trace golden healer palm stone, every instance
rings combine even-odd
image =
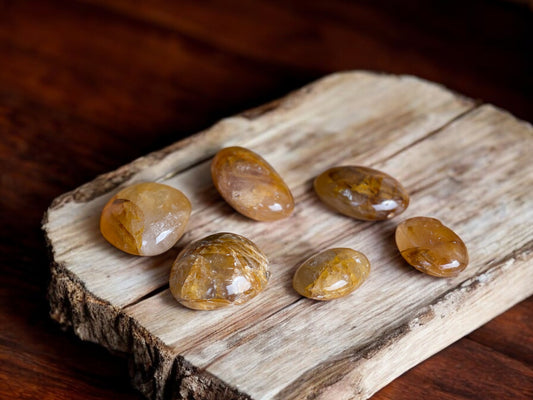
[[[114,246],[123,251],[134,255],[151,256],[163,253],[169,249],[180,239],[184,232],[191,212],[191,204],[185,195],[180,191],[167,185],[150,182],[133,185],[123,189],[110,199],[103,209],[100,219],[100,230],[105,239]]]
[[[378,170],[359,166],[342,166],[328,169],[317,177],[314,182],[314,188],[321,201],[340,213],[357,219],[371,221],[389,219],[403,212],[409,204],[409,196],[401,184],[394,178]]]
[[[294,275],[293,280],[293,286],[296,291],[303,296],[317,300],[330,300],[342,297],[348,295],[360,286],[366,279],[370,272],[370,263],[365,255],[357,251],[347,248],[335,248],[323,251],[309,258],[300,265]]]
[[[452,277],[457,275],[467,267],[469,260],[467,249],[464,243],[458,235],[449,228],[445,226],[437,219],[426,217],[415,217],[404,221],[398,225],[395,235],[396,244],[403,258],[412,266],[418,270],[427,274],[438,277]]]
[[[228,147],[219,151],[214,158],[211,165],[211,171],[213,183],[220,194],[236,211],[249,218],[259,221],[273,221],[288,217],[294,209],[294,200],[291,192],[285,182],[272,166],[256,153],[242,147]]]
[[[171,292],[177,301],[189,308],[199,310],[213,310],[233,304],[237,305],[242,304],[253,298],[264,289],[268,282],[270,274],[268,270],[268,260],[261,250],[250,240],[242,236],[232,233],[218,233],[204,238],[190,244],[179,254],[172,267],[169,284]]]

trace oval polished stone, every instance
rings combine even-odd
[[[148,182],[133,185],[123,189],[110,199],[103,209],[100,219],[100,230],[105,239],[115,247],[125,252],[136,255],[149,256],[160,254],[168,250],[180,239],[184,232],[191,212],[191,204],[185,195],[180,191],[170,186],[158,183]]]
[[[414,217],[400,223],[396,229],[395,238],[397,246],[402,256],[407,262],[418,270],[427,274],[438,277],[452,277],[457,275],[467,267],[469,260],[467,249],[464,243],[458,235],[450,229],[442,224],[438,219],[426,217]]]
[[[365,255],[357,251],[347,248],[333,248],[321,252],[309,258],[299,266],[293,277],[293,286],[296,291],[303,296],[317,300],[330,300],[345,296],[357,289],[366,279],[370,272],[370,263]]]
[[[223,198],[237,211],[245,216],[258,221],[273,221],[287,217],[292,213],[294,206],[293,197],[287,185],[276,171],[262,157],[247,149],[240,147],[228,147],[219,151],[214,158],[211,165],[211,172],[214,185]]]
[[[321,201],[342,214],[361,220],[385,220],[393,217],[404,211],[409,203],[409,197],[406,191],[398,181],[385,173],[374,169],[358,166],[342,166],[328,169],[317,177],[314,182],[314,188]]]
[[[246,302],[254,297],[266,287],[269,277],[268,260],[261,250],[250,240],[242,236],[232,233],[218,233],[204,238],[190,244],[180,253],[172,266],[169,283],[171,292],[177,301],[189,308],[199,310],[213,310],[233,304],[238,305]]]

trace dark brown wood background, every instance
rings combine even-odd
[[[520,118],[533,121],[533,12],[524,4],[500,1],[321,1],[144,1],[138,0],[48,1],[0,0],[0,209],[2,236],[0,243],[0,399],[141,399],[129,385],[126,361],[97,346],[77,340],[71,332],[64,332],[49,318],[45,293],[48,277],[46,249],[40,227],[40,217],[53,198],[105,172],[211,125],[218,119],[266,102],[330,72],[349,69],[366,69],[414,75],[442,83],[452,89],[509,110]],[[427,398],[438,399],[533,399],[533,299],[530,298],[394,381],[374,396],[374,400]]]

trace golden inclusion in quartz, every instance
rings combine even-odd
[[[321,252],[309,258],[299,266],[293,277],[293,286],[296,291],[303,296],[317,300],[331,300],[345,296],[357,289],[366,279],[370,272],[370,263],[365,255],[357,251],[347,248],[333,248]]]
[[[409,204],[409,196],[401,184],[394,178],[378,170],[359,166],[342,166],[328,169],[317,177],[314,182],[314,188],[321,201],[342,214],[361,220],[385,220],[393,217],[403,212]]]
[[[229,147],[221,150],[215,155],[211,165],[211,171],[213,183],[220,194],[235,210],[247,217],[259,221],[272,221],[282,219],[289,216],[294,208],[294,199],[288,187],[279,174],[262,157],[247,149],[240,147]]]
[[[185,195],[180,191],[170,186],[158,183],[148,182],[133,185],[123,189],[110,199],[103,209],[100,220],[100,229],[102,234],[107,241],[120,250],[134,255],[151,256],[163,253],[172,247],[184,233],[191,211],[191,204]]]
[[[427,217],[415,217],[404,221],[398,225],[395,235],[396,244],[402,256],[407,262],[418,270],[427,274],[438,277],[452,277],[457,275],[467,267],[469,260],[467,249],[464,243],[458,235],[450,229],[442,224],[439,220]]]
[[[242,236],[232,233],[217,233],[204,238],[190,244],[179,254],[172,267],[169,282],[171,292],[177,301],[189,308],[197,310],[213,310],[233,304],[238,305],[246,302],[254,297],[266,287],[269,277],[268,260],[261,250],[250,240]]]

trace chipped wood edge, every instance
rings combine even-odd
[[[214,400],[250,400],[250,397],[229,386],[213,375],[194,367],[182,357],[176,354],[157,338],[151,334],[134,319],[109,303],[98,298],[86,289],[81,281],[60,264],[51,263],[51,278],[48,291],[48,299],[51,307],[50,316],[65,329],[71,328],[80,339],[96,343],[115,353],[119,353],[128,357],[130,375],[133,386],[148,398],[156,400],[180,398]]]

